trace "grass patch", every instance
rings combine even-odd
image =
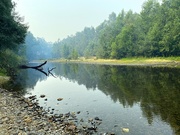
[[[82,57],[77,60],[69,60],[63,59],[49,60],[52,62],[58,62],[75,63],[81,63],[98,64],[107,64],[111,65],[109,64],[120,65],[150,65],[165,66],[180,67],[180,57],[155,57],[151,58],[141,57],[122,58],[123,59],[98,59],[94,58],[86,59]]]
[[[0,76],[0,86],[4,83],[9,81],[10,79],[10,77],[6,76]]]
[[[141,57],[133,57],[131,58],[123,58],[120,60],[121,62],[130,63],[148,63],[146,64],[151,63],[159,63],[174,62],[180,62],[180,57],[155,57],[151,58]]]

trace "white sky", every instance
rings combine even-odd
[[[90,26],[96,27],[106,19],[108,19],[109,14],[115,12],[117,16],[123,8],[127,12],[130,8],[134,12],[140,13],[142,4],[147,0],[12,0],[17,3],[16,10],[19,14],[25,18],[24,23],[27,23],[29,27],[29,31],[31,31],[35,37],[40,37],[44,39],[49,42],[54,42],[58,40],[58,39],[62,39],[81,31],[86,27],[92,27]]]

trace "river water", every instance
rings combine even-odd
[[[56,67],[48,76],[36,70],[31,69],[20,71],[21,78],[17,79],[16,86],[14,88],[18,89],[27,97],[31,95],[36,95],[39,99],[39,104],[52,113],[57,114],[70,112],[71,113],[80,113],[76,116],[86,124],[88,120],[97,117],[103,121],[98,127],[98,133],[113,132],[118,135],[124,134],[133,135],[178,135],[180,132],[180,78],[180,69],[174,68],[126,66],[99,65],[70,63],[50,63],[45,65],[43,71],[47,72],[50,68]],[[130,132],[126,133],[122,132],[122,128],[128,128]],[[40,98],[41,94],[46,96],[44,98]],[[57,101],[58,97],[62,99],[61,101]]]

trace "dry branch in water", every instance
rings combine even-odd
[[[49,76],[50,73],[53,77],[55,77],[57,76],[54,76],[54,74],[50,72],[56,68],[56,67],[49,69],[48,67],[48,72],[46,72],[44,71],[42,66],[46,64],[47,62],[46,60],[45,62],[37,66],[30,66],[24,65],[20,65],[19,68],[24,69],[31,68],[39,71],[47,76]]]

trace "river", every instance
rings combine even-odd
[[[47,72],[50,68],[57,67],[50,72],[53,73],[48,76],[34,69],[21,70],[14,83],[14,85],[8,85],[5,87],[13,87],[10,89],[16,89],[26,97],[31,95],[35,95],[38,97],[39,103],[44,109],[54,114],[67,113],[67,112],[74,113],[78,112],[77,116],[79,120],[85,124],[88,124],[88,120],[96,117],[102,120],[100,125],[98,127],[98,133],[113,132],[118,135],[125,134],[122,130],[124,128],[130,129],[127,134],[132,135],[152,135],[156,134],[161,135],[178,135],[180,132],[180,110],[179,112],[180,104],[180,69],[176,68],[134,66],[120,66],[91,64],[65,63],[49,63],[45,65],[43,70]],[[42,94],[46,97],[41,98]],[[57,101],[58,97],[61,101]]]

